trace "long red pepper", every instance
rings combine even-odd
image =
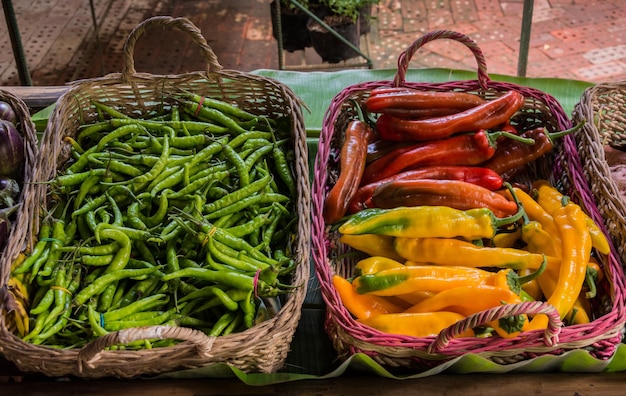
[[[517,204],[502,195],[477,185],[459,180],[445,180],[422,179],[418,180],[395,180],[383,184],[376,189],[372,196],[373,207],[384,208],[390,208],[402,206],[420,206],[424,205],[435,206],[446,206],[461,210],[466,210],[478,208],[486,208],[491,210],[496,217],[505,217],[515,214],[518,210]]]
[[[484,99],[476,94],[466,92],[454,91],[443,91],[421,90],[403,87],[384,87],[374,89],[370,92],[370,96],[364,101],[364,107],[369,112],[379,112],[383,113],[389,110],[405,109],[406,110],[420,110],[429,111],[435,109],[444,110],[449,114],[468,109],[485,103]]]
[[[417,119],[401,118],[382,113],[376,122],[376,130],[382,139],[399,141],[408,140],[428,140],[445,138],[459,133],[494,128],[509,121],[512,115],[524,105],[524,98],[521,93],[512,90],[497,98],[463,111],[446,116]]]
[[[441,165],[475,165],[485,162],[494,155],[496,149],[492,144],[485,130],[481,130],[475,133],[457,135],[447,138],[418,143],[414,145],[399,148],[374,161],[366,166],[363,175],[362,184],[368,184],[394,175],[402,171],[422,166]]]
[[[346,214],[349,203],[359,187],[365,166],[368,144],[373,134],[372,128],[364,122],[359,120],[354,120],[349,123],[345,133],[344,141],[342,145],[340,156],[340,172],[337,180],[327,195],[323,212],[323,217],[327,223],[332,223],[338,220]]]
[[[415,144],[415,142],[398,142],[379,139],[376,139],[368,145],[367,163],[370,163],[388,153],[401,147],[407,147]]]
[[[442,165],[440,166],[426,166],[402,172],[387,178],[361,186],[357,191],[350,203],[348,209],[348,213],[354,213],[365,208],[374,206],[371,200],[373,192],[380,186],[385,183],[396,180],[413,180],[426,179],[449,180],[460,180],[478,185],[493,191],[501,188],[503,183],[502,178],[495,172],[489,169],[476,166]]]

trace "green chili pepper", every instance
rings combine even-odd
[[[253,276],[249,276],[235,271],[217,271],[200,268],[186,268],[175,272],[163,275],[162,280],[166,281],[182,277],[189,277],[226,285],[235,288],[243,289],[249,291],[255,289],[255,280]],[[256,285],[257,292],[261,295],[277,295],[282,292],[266,284],[262,281],[258,281]]]
[[[220,111],[202,106],[192,101],[181,100],[182,108],[185,112],[196,117],[200,120],[204,121],[213,122],[228,128],[233,132],[238,134],[247,132],[236,121]]]
[[[42,222],[40,228],[38,236],[38,242],[37,242],[28,256],[19,266],[13,270],[13,274],[22,274],[28,272],[32,268],[34,263],[38,260],[47,249],[51,230],[51,225],[46,217]]]
[[[125,125],[118,128],[108,133],[97,142],[96,151],[102,151],[110,141],[117,140],[121,137],[132,134],[136,134],[147,133],[147,130],[142,126],[138,124],[134,123],[134,124]]]
[[[122,308],[102,313],[103,318],[105,322],[121,320],[134,313],[144,311],[163,306],[170,300],[165,294],[156,294],[144,297]]]
[[[210,213],[229,205],[233,204],[244,198],[256,193],[265,187],[271,180],[271,175],[268,174],[244,187],[242,187],[235,191],[213,202],[207,204],[203,206],[203,213]]]
[[[82,289],[74,298],[74,304],[77,306],[84,304],[88,299],[97,294],[102,292],[107,286],[113,282],[118,281],[122,279],[139,277],[152,274],[158,269],[156,268],[147,268],[143,269],[126,269],[110,272],[102,275]]]
[[[216,321],[213,327],[208,334],[210,336],[216,337],[222,334],[223,330],[236,318],[236,314],[232,312],[226,312]]]

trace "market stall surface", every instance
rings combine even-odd
[[[123,42],[133,27],[143,20],[155,15],[186,16],[200,28],[225,68],[247,71],[278,68],[277,44],[271,33],[269,0],[250,1],[140,0],[130,1],[94,0],[97,32],[91,17],[90,2],[62,1],[45,3],[28,1],[13,2],[34,86],[58,86],[73,81],[121,71],[123,64]],[[295,381],[262,387],[249,387],[236,380],[116,381],[69,381],[34,376],[25,378],[8,363],[1,361],[3,389],[12,394],[96,394],[122,392],[137,394],[339,394],[356,393],[405,394],[422,388],[430,394],[484,395],[508,393],[525,394],[533,393],[574,394],[620,394],[626,379],[621,373],[583,374],[441,375],[410,381],[393,381],[370,376],[351,375],[320,381]],[[624,79],[626,75],[626,45],[622,42],[626,18],[626,8],[620,0],[605,1],[537,0],[535,2],[527,77],[555,77],[592,82]],[[489,73],[516,75],[523,0],[498,1],[494,0],[452,1],[384,1],[372,11],[375,17],[371,32],[364,40],[375,69],[394,69],[398,53],[422,34],[435,29],[451,29],[467,34],[478,42],[488,61]],[[176,33],[154,32],[141,40],[136,49],[136,70],[157,74],[172,74],[204,69],[205,65],[192,44]],[[287,361],[288,372],[307,372],[322,376],[338,364],[332,354],[324,355],[311,367],[295,367],[301,343],[321,342],[310,348],[320,351],[331,350],[320,325],[324,317],[318,301],[309,301],[302,319],[300,334],[294,342],[294,353]],[[445,68],[475,70],[475,61],[470,53],[455,43],[431,43],[412,62],[414,68]],[[0,83],[5,86],[20,85],[6,33],[0,63]],[[287,53],[288,62],[318,64],[320,59],[308,48],[304,53]]]
[[[53,1],[19,0],[13,4],[26,60],[34,86],[62,85],[68,82],[121,71],[123,66],[123,43],[131,30],[141,21],[155,15],[185,16],[200,28],[225,68],[247,71],[259,69],[277,69],[279,65],[277,43],[273,36],[269,0],[179,0],[175,1],[155,0],[118,1],[108,0]],[[474,0],[460,1],[383,0],[373,8],[371,30],[361,45],[376,69],[395,68],[398,55],[407,46],[426,32],[439,29],[453,30],[466,34],[476,41],[487,59],[489,73],[517,75],[524,0]],[[534,0],[526,77],[555,77],[597,82],[622,80],[626,78],[626,4],[620,0]],[[138,43],[135,54],[137,70],[157,74],[177,73],[206,69],[198,50],[183,37],[171,32],[152,32]],[[456,42],[436,42],[422,48],[412,61],[412,67],[436,67],[476,70],[476,63],[471,53]],[[0,22],[0,64],[0,83],[6,86],[20,83],[5,19]],[[285,54],[285,67],[320,64],[321,60],[312,48]]]

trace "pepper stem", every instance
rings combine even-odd
[[[588,287],[589,287],[589,291],[586,292],[585,296],[587,299],[591,299],[595,297],[597,293],[597,289],[595,281],[596,281],[597,277],[597,272],[594,268],[588,267],[587,266],[586,273],[586,277],[585,281]]]
[[[513,200],[517,205],[519,208],[523,208],[523,204],[522,203],[519,199],[512,186],[508,182],[504,184],[507,189],[511,195],[513,199]],[[526,224],[530,222],[530,220],[526,212],[524,211],[522,216],[524,224]]]
[[[547,258],[544,254],[543,259],[543,260],[541,264],[537,270],[527,275],[519,277],[517,281],[518,281],[520,285],[522,285],[534,280],[541,276],[542,274],[545,270],[547,266]]]
[[[560,138],[569,134],[575,132],[583,127],[586,121],[587,120],[583,119],[578,124],[571,128],[563,131],[548,133],[547,131],[546,134],[551,141]]]
[[[517,200],[512,187],[510,183],[506,182],[503,185],[511,192],[518,207],[518,211],[514,214],[510,216],[500,218],[493,216],[493,223],[495,227],[500,227],[505,225],[509,225],[523,218],[528,219],[523,207],[519,201]]]
[[[535,140],[531,138],[525,138],[506,131],[496,131],[488,133],[490,134],[487,135],[490,136],[490,140],[494,141],[498,138],[500,137],[504,137],[521,142],[521,143],[531,145],[535,144]]]

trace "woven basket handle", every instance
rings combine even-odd
[[[400,86],[404,84],[406,80],[406,73],[408,69],[410,61],[416,51],[427,43],[439,39],[449,39],[457,41],[465,45],[473,53],[478,65],[478,80],[480,87],[487,90],[489,78],[487,72],[486,60],[482,52],[474,40],[465,35],[454,31],[446,30],[437,30],[428,33],[415,41],[406,49],[401,53],[398,59],[398,69],[394,78],[393,86]]]
[[[95,363],[100,359],[102,351],[106,348],[115,345],[126,345],[135,341],[159,339],[173,339],[187,341],[194,343],[196,347],[199,357],[204,358],[209,357],[215,337],[210,337],[198,330],[183,327],[173,326],[149,326],[124,329],[109,333],[94,340],[83,347],[79,352],[78,358],[80,369],[84,365],[91,368],[95,367]]]
[[[124,45],[124,55],[125,61],[122,75],[123,81],[128,81],[128,78],[136,73],[134,61],[134,51],[136,43],[142,34],[149,29],[160,27],[167,28],[175,28],[185,33],[189,34],[193,42],[202,50],[202,54],[207,63],[207,76],[212,71],[218,71],[224,69],[219,63],[216,55],[208,44],[201,32],[189,19],[181,17],[177,18],[166,16],[156,16],[145,20],[135,27],[131,32]]]
[[[514,304],[509,304],[496,307],[470,316],[441,331],[434,341],[427,348],[427,353],[436,353],[447,347],[451,340],[464,332],[477,326],[507,317],[525,314],[545,314],[548,318],[548,325],[544,333],[544,343],[549,346],[555,345],[558,341],[558,336],[561,330],[563,324],[559,314],[555,307],[544,302],[537,301]]]

